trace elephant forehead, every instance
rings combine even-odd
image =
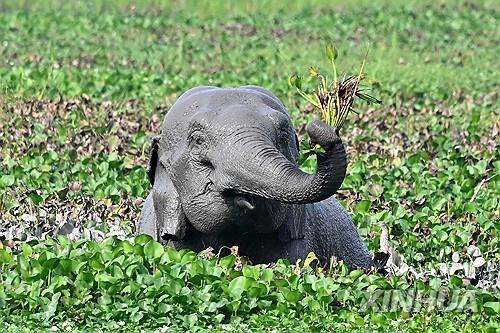
[[[281,103],[278,98],[273,95],[269,92],[265,93],[263,88],[254,87],[230,88],[226,89],[214,87],[200,87],[191,89],[179,98],[174,104],[166,116],[162,128],[164,132],[173,131],[181,131],[186,130],[187,126],[193,121],[197,121],[205,124],[214,123],[216,127],[221,125],[224,127],[239,126],[249,122],[254,124],[271,121],[273,123],[286,123],[290,122],[288,114]]]
[[[281,130],[292,125],[288,117],[264,105],[260,105],[255,107],[251,107],[247,105],[232,105],[219,110],[211,110],[201,111],[193,116],[191,122],[194,125],[200,125],[205,128],[214,131],[218,134],[223,135],[223,134],[230,135],[238,131],[238,133],[243,134],[239,129],[255,130],[269,134],[273,133],[277,130]]]
[[[197,94],[190,95],[189,99],[197,99],[201,102],[215,106],[221,106],[237,104],[247,105],[264,104],[275,109],[283,109],[283,106],[281,105],[276,97],[270,94],[266,94],[259,90],[244,88],[230,88],[226,89],[218,88],[220,89],[203,90]]]
[[[177,112],[180,110],[196,109],[198,107],[208,107],[212,109],[224,108],[233,105],[247,105],[252,106],[265,105],[278,111],[286,113],[286,111],[278,98],[273,95],[269,92],[265,93],[263,88],[255,89],[257,88],[240,87],[242,88],[222,88],[210,87],[210,90],[206,87],[201,87],[192,89],[181,96],[173,106],[171,111]]]
[[[218,108],[212,109],[213,108],[206,109],[206,112],[214,123],[218,121],[229,124],[234,124],[262,122],[262,121],[267,122],[272,118],[269,114],[275,114],[279,112],[263,104],[255,104],[251,105],[241,104],[231,104],[233,105],[228,105],[222,108]]]

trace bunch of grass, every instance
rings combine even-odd
[[[325,53],[331,64],[333,75],[333,79],[329,84],[326,77],[319,73],[315,68],[311,68],[309,72],[311,76],[317,77],[318,81],[317,87],[312,95],[309,95],[302,90],[302,78],[295,74],[290,79],[290,84],[296,88],[298,93],[308,102],[321,111],[322,118],[325,123],[336,128],[341,128],[350,112],[356,112],[353,108],[354,98],[359,98],[369,103],[381,103],[381,101],[366,93],[366,89],[360,88],[360,84],[364,77],[363,72],[366,60],[366,54],[363,61],[358,75],[343,75],[342,79],[337,79],[337,71],[335,61],[338,55],[336,50],[332,45],[328,45],[325,49]]]

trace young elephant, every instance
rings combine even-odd
[[[311,122],[306,128],[312,143],[321,145],[327,152],[317,156],[318,166],[316,174],[303,173],[297,166],[298,142],[288,114],[280,100],[267,90],[253,85],[227,90],[215,87],[199,87],[191,89],[181,96],[166,115],[160,135],[153,140],[149,176],[153,187],[144,204],[137,227],[138,233],[146,233],[177,248],[188,248],[199,252],[211,245],[216,250],[223,246],[239,245],[239,253],[248,257],[254,263],[265,263],[285,258],[293,262],[313,251],[324,265],[334,255],[352,267],[369,268],[372,264],[371,255],[361,240],[349,215],[336,199],[332,197],[341,185],[346,173],[346,153],[336,130],[319,121]]]

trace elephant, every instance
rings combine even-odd
[[[161,127],[161,134],[153,139],[148,174],[152,188],[144,203],[136,228],[137,232],[151,235],[154,239],[178,249],[185,248],[200,252],[210,246],[216,250],[228,246],[238,245],[239,253],[255,264],[274,262],[281,258],[294,262],[313,252],[323,266],[334,256],[352,268],[369,269],[372,265],[372,256],[361,239],[353,222],[344,208],[333,196],[342,184],[346,173],[347,159],[345,149],[338,130],[319,120],[312,121],[305,127],[312,144],[319,144],[325,151],[317,154],[317,171],[313,174],[303,172],[298,168],[299,144],[291,120],[282,102],[270,91],[258,86],[244,86],[236,88],[223,88],[208,86],[200,86],[189,90],[181,95],[168,112]]]

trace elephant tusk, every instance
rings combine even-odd
[[[235,199],[234,199],[237,206],[251,210],[255,209],[255,206],[246,199],[245,197],[241,196],[236,196]]]

